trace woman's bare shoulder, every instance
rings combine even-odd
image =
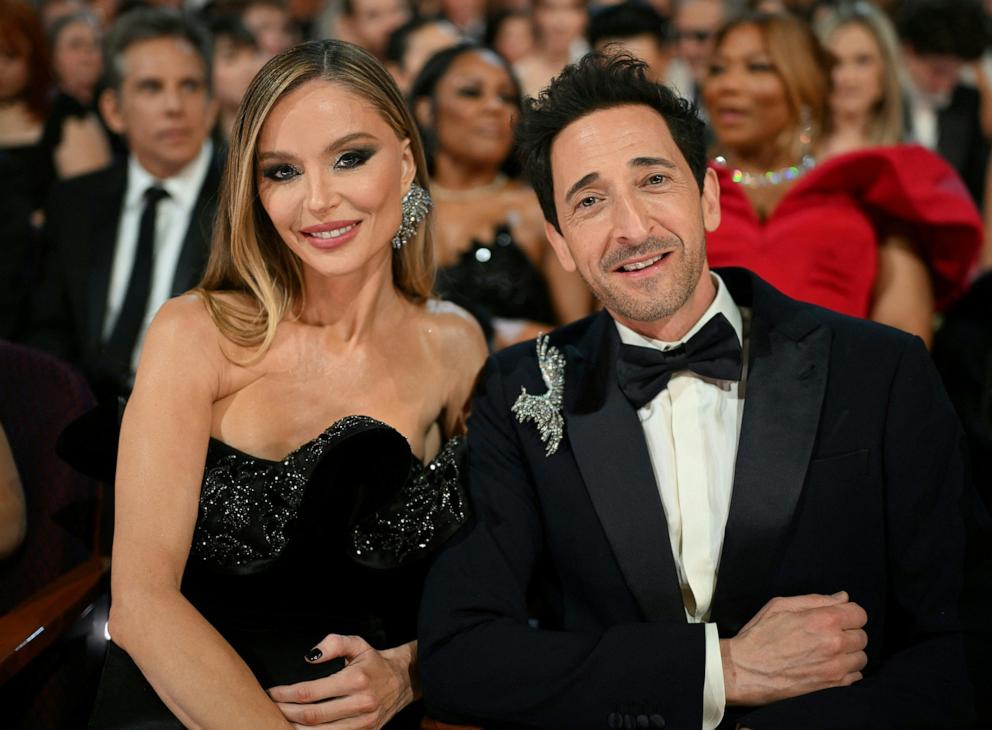
[[[436,340],[441,351],[439,354],[445,362],[472,364],[477,363],[480,367],[488,352],[486,343],[480,326],[473,316],[456,304],[440,299],[430,299],[423,306],[423,315],[430,329],[438,334]]]
[[[189,293],[169,300],[158,310],[148,330],[143,347],[137,379],[152,377],[157,381],[170,381],[179,377],[186,382],[210,383],[212,390],[217,390],[237,356],[238,347],[224,336],[215,322],[202,295],[195,293]]]

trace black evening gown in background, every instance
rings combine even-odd
[[[413,457],[406,439],[390,426],[364,416],[350,416],[336,422],[320,435],[277,462],[255,457],[212,439],[209,446],[193,543],[182,585],[183,594],[240,654],[264,688],[325,676],[343,667],[342,659],[310,666],[303,655],[328,633],[358,635],[381,650],[414,639],[420,592],[429,554],[455,532],[465,520],[467,507],[458,476],[462,439],[447,440],[438,455],[425,466]],[[181,727],[127,655],[111,641],[91,728],[148,728]],[[387,728],[418,728],[421,711],[418,702],[388,723]]]
[[[501,224],[495,228],[493,241],[490,245],[474,240],[455,263],[439,270],[435,287],[437,295],[464,308],[473,314],[482,326],[487,338],[492,339],[492,318],[521,319],[553,325],[556,320],[548,286],[542,273],[514,240],[508,224]]]

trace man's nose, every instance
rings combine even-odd
[[[163,92],[164,104],[166,111],[174,114],[182,111],[184,104],[183,94],[182,90],[177,87],[167,87]]]
[[[629,192],[615,196],[612,212],[613,236],[619,243],[640,243],[648,237],[651,227],[650,221],[641,201],[637,197],[635,193]]]

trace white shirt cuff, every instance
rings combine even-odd
[[[703,694],[702,730],[714,730],[722,720],[725,712],[726,700],[724,678],[717,625],[713,623],[705,623],[705,630],[705,670]]]

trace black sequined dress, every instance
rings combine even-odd
[[[413,457],[406,439],[392,428],[369,417],[350,415],[277,462],[252,456],[212,439],[209,445],[193,542],[182,585],[183,594],[240,654],[264,688],[321,677],[341,668],[341,660],[310,666],[302,656],[328,633],[359,635],[376,648],[386,648],[415,639],[415,622],[427,556],[457,530],[467,517],[467,506],[458,476],[462,439],[447,440],[438,455],[425,466]],[[111,642],[91,727],[181,727],[128,656]],[[387,728],[418,728],[420,708],[413,706],[396,717]]]

